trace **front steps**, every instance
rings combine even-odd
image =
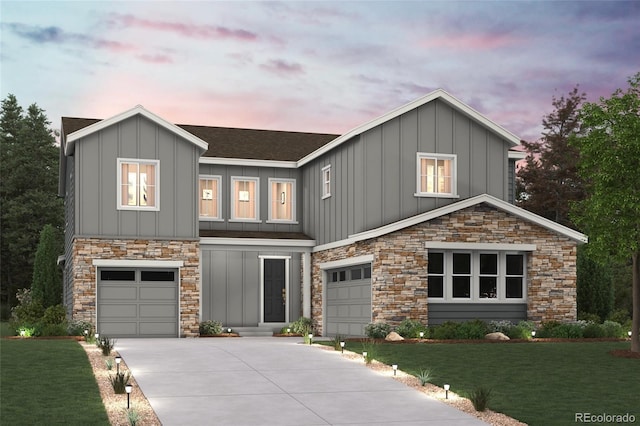
[[[237,334],[242,337],[272,337],[274,333],[278,333],[281,328],[280,326],[276,327],[268,326],[261,326],[257,327],[232,327],[233,332]]]

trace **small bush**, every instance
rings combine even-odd
[[[461,339],[484,339],[485,335],[489,333],[489,328],[486,322],[479,320],[474,320],[466,322],[462,322],[458,330],[459,336],[456,338]]]
[[[16,296],[19,304],[12,308],[11,321],[12,326],[16,329],[23,326],[32,326],[37,323],[40,322],[44,313],[44,309],[42,303],[32,297],[31,289],[23,289],[17,291]]]
[[[45,325],[63,324],[64,322],[66,325],[66,312],[65,308],[61,305],[54,305],[56,306],[51,306],[47,308],[44,312],[41,322]]]
[[[430,369],[421,369],[419,373],[415,376],[420,380],[421,386],[424,386],[432,380],[433,378],[432,370]]]
[[[384,338],[391,332],[391,328],[388,324],[381,322],[374,323],[369,323],[365,328],[365,335],[370,338]]]
[[[427,334],[427,327],[417,320],[405,319],[396,327],[395,331],[400,335],[405,338],[418,338],[421,331]]]
[[[306,317],[301,317],[289,325],[293,334],[299,334],[305,336],[312,332],[313,327],[311,319]]]
[[[131,376],[129,372],[125,373],[116,373],[116,375],[108,377],[111,383],[115,394],[122,394],[126,393],[125,387],[129,382]]]
[[[36,335],[36,327],[22,326],[17,329],[18,336],[25,337],[32,337]]]
[[[591,322],[596,324],[600,324],[602,321],[599,315],[594,313],[580,312],[578,314],[578,319],[581,320],[588,322]]]
[[[604,337],[618,338],[622,338],[627,337],[627,330],[620,324],[616,322],[607,320],[601,326],[603,330]]]
[[[115,339],[110,339],[109,337],[105,336],[100,336],[96,344],[102,350],[102,354],[105,356],[109,356],[115,345],[116,341]]]
[[[611,321],[616,322],[624,326],[626,322],[631,320],[630,312],[628,310],[624,309],[617,309],[611,313],[607,319]]]
[[[94,330],[93,326],[90,322],[79,320],[73,320],[68,325],[68,334],[71,336],[84,336],[88,339],[94,336]],[[87,330],[87,334],[85,336],[85,330]]]
[[[582,338],[584,333],[584,328],[586,327],[587,323],[583,321],[579,321],[574,323],[560,323],[556,321],[544,322],[536,337],[542,338]]]
[[[339,334],[335,335],[332,342],[333,344],[334,350],[339,351],[343,350],[340,344],[340,343],[344,341],[344,337]]]
[[[208,321],[204,321],[199,324],[199,331],[200,335],[217,335],[222,334],[223,329],[221,321],[210,320]]]
[[[113,360],[111,358],[107,358],[105,361],[105,365],[107,370],[112,370],[113,366]]]
[[[491,389],[483,386],[479,386],[474,389],[470,394],[469,398],[471,401],[476,411],[485,411],[487,407],[491,397]]]
[[[432,329],[431,334],[432,338],[439,340],[458,339],[459,334],[460,323],[451,322],[450,320],[446,322],[433,328]]]
[[[605,337],[605,331],[603,327],[599,324],[597,323],[591,322],[587,324],[583,330],[583,337],[586,338],[598,338]]]
[[[129,408],[131,409],[126,410],[127,418],[128,421],[130,426],[136,426],[141,419],[141,417],[137,410],[133,409],[135,408]]]
[[[66,321],[60,324],[37,324],[36,329],[36,336],[68,336],[68,327]]]
[[[364,355],[364,359],[366,364],[369,365],[376,358],[378,350],[378,343],[372,340],[367,340],[369,341],[364,342],[362,346],[363,353],[366,352],[366,355]]]
[[[509,331],[515,327],[513,323],[511,321],[507,320],[501,320],[497,321],[495,320],[491,320],[488,325],[490,332],[500,332],[506,335],[508,335]]]

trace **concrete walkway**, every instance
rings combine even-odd
[[[367,368],[362,364],[342,358],[339,352],[328,351],[302,344],[299,338],[244,338],[161,339],[120,339],[115,347],[131,370],[137,382],[164,426],[181,425],[295,425],[391,425],[398,426],[441,425],[466,426],[485,424],[476,418],[426,396],[422,393]]]

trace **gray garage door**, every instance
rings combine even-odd
[[[130,269],[100,268],[98,272],[98,304],[97,308],[98,324],[98,330],[101,335],[112,337],[178,337],[178,271],[170,269]]]
[[[345,336],[365,336],[364,327],[371,322],[371,264],[364,264],[338,269],[328,270],[327,291],[326,299],[327,309],[326,334],[331,337],[339,334]]]

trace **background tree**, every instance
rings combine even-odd
[[[14,305],[16,290],[30,287],[33,274],[33,261],[41,230],[47,222],[58,229],[62,229],[64,219],[63,202],[57,196],[58,168],[58,149],[44,111],[35,104],[29,106],[26,113],[19,105],[15,96],[9,95],[2,102],[0,114],[0,197],[1,249],[0,292],[3,314],[7,313],[8,305]]]
[[[607,319],[613,310],[614,302],[614,288],[610,269],[608,265],[604,266],[599,264],[588,255],[586,246],[581,246],[578,248],[577,263],[577,302],[578,316],[580,317],[586,314],[594,314],[598,316],[601,322]]]
[[[629,86],[625,92],[618,88],[609,99],[601,98],[598,103],[584,103],[580,116],[585,133],[573,139],[573,146],[579,149],[580,153],[579,171],[588,184],[586,199],[577,203],[572,210],[574,221],[586,230],[590,238],[589,248],[604,262],[611,257],[622,262],[631,258],[632,268],[632,351],[640,353],[640,175],[639,171],[640,167],[640,73],[629,79]]]
[[[33,272],[33,278],[31,287],[32,291],[32,298],[41,302],[44,308],[57,305],[62,303],[62,276],[61,271],[57,264],[57,258],[62,251],[62,247],[60,243],[63,239],[58,235],[58,231],[48,223],[41,231],[40,238],[34,261]]]

